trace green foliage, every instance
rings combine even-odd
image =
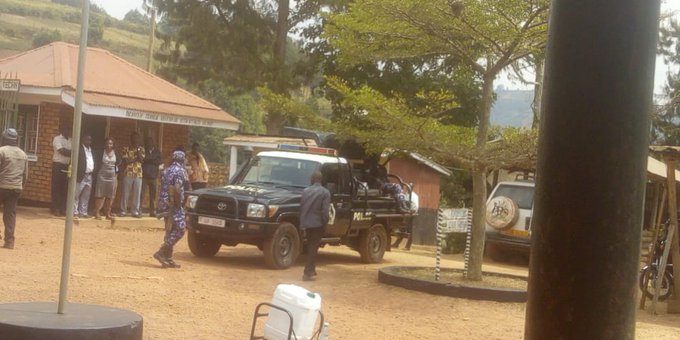
[[[101,16],[92,16],[89,18],[88,37],[88,45],[99,45],[102,41],[104,37],[104,18]]]
[[[198,84],[196,94],[218,106],[241,121],[241,131],[248,133],[265,133],[265,128],[264,121],[265,113],[258,103],[254,95],[250,93],[241,93],[215,80],[207,80]]]
[[[0,48],[22,51],[32,48],[33,36],[41,30],[51,30],[58,29],[62,35],[62,40],[69,43],[78,44],[80,39],[80,19],[81,15],[80,0],[77,7],[54,3],[47,0],[0,0],[0,42]],[[91,18],[103,21],[106,32],[101,40],[95,46],[103,47],[131,62],[141,66],[145,65],[148,42],[148,27],[113,18],[91,5]]]
[[[42,29],[33,35],[32,43],[32,47],[35,48],[49,44],[56,41],[61,41],[63,38],[61,31],[57,29],[52,30]]]
[[[123,20],[141,25],[147,25],[149,22],[149,18],[134,8],[133,10],[128,11],[125,15]]]
[[[674,20],[669,20],[665,25],[661,25],[660,33],[659,52],[664,58],[664,63],[676,66],[676,68],[668,68],[671,70],[667,75],[666,85],[664,89],[665,94],[668,98],[669,102],[654,113],[652,121],[652,136],[651,140],[652,144],[665,145],[680,145],[680,127],[679,123],[680,111],[680,71],[677,71],[677,67],[680,66],[680,21]]]
[[[441,197],[440,202],[440,206],[445,207],[454,207],[458,208],[469,207],[472,205],[472,180],[469,172],[458,170],[452,172],[451,176],[442,177],[440,184]]]
[[[446,163],[453,163],[467,162],[463,156],[474,144],[474,129],[460,126],[442,124],[436,117],[432,117],[428,111],[418,112],[413,112],[404,100],[400,98],[389,98],[366,85],[356,90],[351,88],[344,82],[335,78],[328,78],[328,86],[338,93],[340,99],[337,104],[348,114],[338,118],[333,122],[334,131],[338,132],[341,136],[356,138],[360,142],[365,143],[371,152],[380,152],[386,148],[418,152]],[[429,108],[433,111],[437,111],[455,104],[451,99],[451,94],[443,92],[421,93],[420,97],[431,102]]]
[[[317,114],[310,105],[295,99],[292,99],[287,96],[276,93],[265,87],[261,87],[257,89],[261,97],[261,105],[265,112],[267,112],[266,121],[271,124],[272,117],[271,113],[276,112],[276,119],[281,119],[276,124],[305,128],[309,129],[326,130],[328,127],[328,122]]]
[[[249,93],[260,87],[265,87],[286,98],[291,98],[295,91],[306,84],[317,69],[312,65],[317,61],[309,59],[302,53],[300,45],[292,41],[288,35],[292,26],[291,18],[297,18],[298,11],[287,17],[289,1],[232,1],[148,0],[162,15],[159,35],[163,40],[163,52],[155,56],[161,63],[158,73],[172,81],[182,79],[192,85],[211,79],[227,84],[235,91]],[[268,133],[278,133],[289,117],[284,117],[278,108],[266,106],[268,110],[266,124]],[[298,8],[308,1],[297,1]]]
[[[82,4],[82,0],[51,0],[51,2],[55,3],[69,6],[74,7],[80,8]]]
[[[467,237],[467,233],[448,233],[442,240],[442,253],[447,254],[457,254],[464,253],[466,244]]]

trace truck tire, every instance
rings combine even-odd
[[[376,224],[367,229],[362,231],[359,236],[359,252],[361,256],[361,260],[365,263],[377,263],[381,262],[387,247],[387,236],[385,228],[381,224]]]
[[[501,196],[492,198],[487,204],[486,209],[486,223],[493,228],[499,231],[509,229],[518,222],[519,214],[519,208],[517,203],[509,197]]]
[[[264,241],[263,246],[264,258],[266,265],[274,269],[285,269],[291,267],[295,262],[300,252],[301,243],[297,229],[293,224],[286,222],[279,224],[276,230],[270,238]]]
[[[192,254],[198,257],[203,258],[211,257],[215,255],[219,250],[221,246],[221,243],[213,240],[211,240],[202,235],[191,232],[189,232],[187,236],[188,245]]]

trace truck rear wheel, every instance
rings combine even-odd
[[[215,255],[219,250],[221,246],[221,243],[213,240],[211,240],[202,235],[193,232],[189,232],[187,237],[188,245],[191,251],[195,256],[203,258],[207,257],[211,257]]]
[[[284,269],[288,268],[294,264],[300,252],[301,243],[297,229],[293,224],[286,222],[279,225],[273,235],[263,243],[263,250],[265,262],[269,267],[276,269]]]
[[[385,228],[379,224],[375,224],[368,229],[361,232],[359,236],[359,252],[364,263],[378,263],[382,261],[387,245],[387,237]]]

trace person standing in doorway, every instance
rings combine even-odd
[[[15,129],[10,128],[3,131],[0,150],[0,201],[3,205],[3,221],[5,229],[4,242],[3,248],[13,249],[15,237],[14,234],[16,222],[16,206],[26,178],[27,155],[17,145],[17,141],[18,135]]]
[[[74,216],[81,218],[89,218],[89,204],[90,196],[93,184],[93,175],[95,167],[95,158],[92,151],[91,144],[92,140],[91,136],[86,134],[82,139],[82,144],[80,148],[79,159],[76,179],[77,181],[74,205]]]
[[[192,145],[192,149],[188,156],[189,160],[189,164],[191,168],[190,177],[191,186],[193,190],[204,188],[207,186],[209,174],[209,169],[205,160],[205,159],[200,151],[200,146],[197,142]]]
[[[102,153],[99,165],[96,170],[97,177],[95,193],[96,200],[95,203],[95,210],[94,214],[96,219],[101,219],[100,212],[104,206],[106,219],[113,220],[111,209],[112,203],[116,193],[117,185],[117,175],[119,167],[122,163],[122,159],[115,151],[114,146],[114,142],[112,138],[105,138],[105,147]]]
[[[145,150],[142,144],[141,137],[138,132],[131,133],[131,145],[123,148],[122,153],[122,166],[124,174],[120,210],[121,208],[120,216],[126,216],[129,212],[134,217],[141,218],[140,202],[142,185],[142,176],[143,174],[142,165],[145,158]]]
[[[68,187],[68,175],[72,145],[71,144],[71,126],[61,121],[59,128],[60,134],[54,137],[52,144],[54,152],[53,157],[51,183],[51,212],[56,216],[65,216],[67,191]]]
[[[324,233],[329,220],[330,198],[330,192],[321,185],[322,179],[322,175],[320,171],[315,171],[311,177],[311,181],[312,185],[304,189],[301,198],[300,226],[306,236],[307,242],[307,259],[303,275],[303,281],[311,281],[315,280],[316,272],[316,258],[321,239]]]
[[[174,151],[172,157],[172,162],[170,166],[164,170],[161,179],[161,186],[158,204],[158,210],[164,216],[166,232],[164,237],[164,241],[159,250],[152,256],[158,260],[163,268],[178,268],[180,267],[172,258],[174,245],[182,238],[186,230],[185,199],[185,193],[188,188],[188,175],[184,165],[186,158],[184,151]]]
[[[146,140],[146,156],[143,163],[143,176],[142,187],[144,192],[144,189],[148,190],[150,216],[155,218],[155,208],[156,196],[159,172],[159,167],[163,161],[161,152],[157,147],[152,137],[148,137]]]

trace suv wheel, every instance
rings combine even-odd
[[[296,228],[293,224],[285,222],[279,225],[273,235],[268,239],[264,241],[263,248],[265,263],[270,267],[276,269],[283,269],[288,268],[294,264],[300,252],[300,238]]]
[[[188,244],[190,250],[195,256],[200,257],[211,257],[215,255],[219,250],[221,246],[221,243],[209,239],[202,235],[194,233],[190,231],[187,236]]]
[[[387,245],[387,237],[385,229],[382,225],[376,224],[370,228],[361,232],[359,238],[359,252],[364,263],[378,263],[382,261]]]

